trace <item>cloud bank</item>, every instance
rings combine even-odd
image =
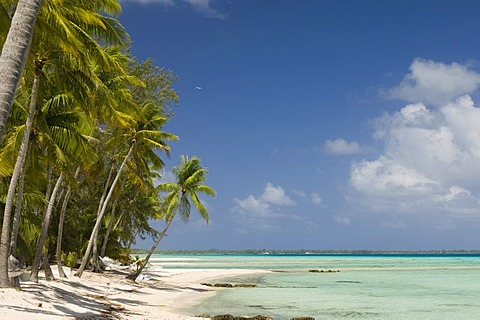
[[[429,102],[435,105],[429,107],[423,103],[408,104],[396,112],[387,114],[375,121],[374,137],[383,144],[383,152],[378,158],[354,163],[350,171],[350,185],[356,193],[355,200],[359,201],[371,211],[382,213],[398,213],[418,215],[424,219],[432,216],[438,219],[464,218],[480,221],[480,132],[480,110],[469,95],[460,96],[466,92],[473,93],[477,90],[480,82],[480,74],[463,65],[454,63],[449,65],[422,60],[415,60],[410,69],[410,73],[400,85],[391,91],[408,101],[417,99]],[[437,106],[434,104],[451,98],[455,99]]]

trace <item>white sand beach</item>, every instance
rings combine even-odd
[[[260,270],[228,269],[213,270],[209,269],[174,269],[161,269],[157,271],[151,271],[147,273],[149,279],[135,282],[126,279],[127,272],[119,270],[110,270],[100,274],[85,272],[81,279],[72,274],[66,279],[59,279],[48,281],[41,277],[38,283],[26,281],[21,283],[22,289],[0,289],[0,319],[27,319],[31,320],[50,319],[110,319],[157,320],[201,319],[185,313],[189,306],[193,306],[221,289],[206,286],[202,283],[226,277],[264,272]],[[53,269],[55,275],[57,270]]]

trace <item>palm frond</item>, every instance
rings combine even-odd
[[[188,197],[187,194],[183,194],[180,198],[180,202],[178,211],[183,222],[187,222],[188,221],[190,217],[191,205]]]
[[[205,173],[206,175],[207,171],[206,169],[198,169],[189,176],[184,182],[184,186],[188,187],[197,188],[195,187],[202,183],[206,180]]]
[[[207,210],[196,194],[197,193],[192,192],[191,194],[192,202],[193,202],[195,207],[199,213],[202,218],[209,224],[210,218]]]
[[[196,192],[203,193],[213,197],[216,197],[217,194],[215,190],[212,188],[208,186],[204,185],[199,185],[201,186],[197,186],[195,189]]]

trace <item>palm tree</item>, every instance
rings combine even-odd
[[[0,273],[0,287],[7,288],[10,284],[8,276],[8,271],[6,267],[8,264],[8,259],[10,247],[10,227],[11,215],[13,207],[15,192],[19,178],[20,178],[25,164],[28,145],[36,105],[36,101],[32,98],[30,102],[27,120],[21,146],[19,152],[13,173],[11,179],[7,195],[2,226],[2,232],[0,242],[0,266],[2,266]],[[41,73],[44,63],[40,58],[35,62],[37,64],[32,92],[32,97],[36,96],[38,92]]]
[[[12,21],[7,37],[0,54],[0,77],[2,80],[0,83],[0,142],[4,133],[8,116],[15,97],[16,90],[19,84],[28,54],[33,35],[35,23],[42,4],[42,0],[19,0]],[[5,287],[5,275],[3,271],[0,275],[0,286]]]
[[[200,163],[200,159],[196,157],[189,158],[182,155],[179,166],[174,167],[173,172],[176,178],[176,183],[165,183],[158,186],[158,190],[162,192],[169,192],[165,198],[164,202],[165,218],[166,225],[161,233],[151,248],[142,264],[136,272],[128,277],[135,281],[147,264],[151,256],[169,228],[176,214],[180,214],[181,219],[185,222],[189,220],[192,203],[204,220],[209,223],[209,216],[207,210],[198,197],[198,193],[203,193],[214,197],[217,193],[210,187],[203,184],[206,180],[207,170],[202,167]]]
[[[99,43],[110,44],[121,44],[127,41],[126,34],[118,21],[102,14],[116,14],[120,12],[120,6],[117,0],[87,1],[72,1],[67,4],[60,5],[54,1],[46,0],[40,13],[38,23],[32,43],[33,52],[35,52],[35,59],[34,85],[32,91],[29,116],[27,120],[27,124],[32,121],[36,106],[38,89],[43,68],[46,63],[57,66],[55,72],[50,69],[49,73],[58,77],[63,77],[64,88],[69,86],[72,82],[76,82],[76,88],[86,87],[87,83],[93,86],[98,82],[93,72],[89,72],[89,67],[94,63],[108,70],[121,70],[120,66],[107,55]],[[0,243],[0,287],[8,286],[8,274],[6,270],[9,252],[9,230],[14,193],[25,161],[26,150],[28,150],[28,139],[30,126],[27,125],[15,169],[11,179],[2,228],[2,235]],[[83,76],[79,76],[74,70],[83,72]],[[0,123],[2,115],[2,105],[0,104]],[[1,104],[1,86],[0,84],[0,102]],[[84,82],[79,86],[79,81]],[[62,82],[57,81],[57,85]]]
[[[112,184],[103,204],[93,229],[80,267],[75,275],[81,277],[90,257],[95,239],[98,235],[103,218],[110,200],[114,192],[115,187],[125,169],[132,158],[139,158],[139,161],[148,161],[152,163],[156,166],[160,166],[164,164],[154,150],[162,150],[168,153],[170,149],[169,145],[164,140],[178,140],[177,136],[173,134],[161,131],[161,129],[168,119],[162,115],[159,106],[152,103],[145,103],[137,110],[136,119],[131,116],[132,124],[128,127],[124,133],[112,138],[110,142],[120,145],[119,141],[124,144],[128,143],[128,149],[122,163],[119,168]]]

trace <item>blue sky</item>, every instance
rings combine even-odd
[[[209,170],[208,182],[218,193],[216,199],[204,198],[212,219],[208,226],[194,214],[188,224],[176,222],[158,249],[414,249],[480,249],[480,111],[478,107],[480,82],[480,3],[476,1],[408,0],[389,1],[319,0],[124,0],[121,21],[132,37],[132,53],[140,59],[153,58],[157,65],[173,71],[179,78],[174,86],[181,98],[165,130],[179,135],[182,141],[172,144],[172,160],[167,160],[166,177],[181,155],[198,156]],[[148,247],[152,241],[139,241],[138,246]]]

